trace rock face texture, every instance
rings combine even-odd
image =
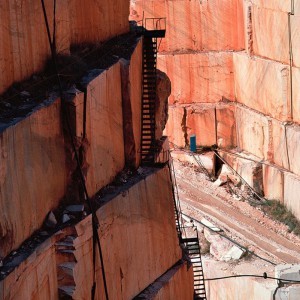
[[[172,92],[168,102],[171,104],[189,104],[197,102],[217,102],[224,98],[234,100],[233,69],[232,53],[223,52],[219,53],[206,52],[202,53],[190,53],[186,53],[175,55],[172,53],[160,54],[158,57],[158,66],[167,74],[172,83]]]
[[[120,172],[124,166],[124,147],[123,128],[122,105],[121,80],[120,65],[121,64],[117,63],[89,82],[87,86],[86,124],[86,138],[89,144],[86,150],[86,158],[87,170],[86,181],[89,194],[93,195],[102,187],[112,181],[116,174]],[[103,169],[107,170],[104,174]],[[109,138],[109,143],[106,142]]]
[[[296,199],[292,199],[288,186],[294,191],[299,178],[298,139],[300,108],[300,66],[299,57],[294,54],[300,51],[300,37],[299,33],[300,9],[299,1],[264,1],[260,0],[246,1],[235,0],[231,1],[166,1],[154,0],[150,1],[136,0],[131,2],[130,14],[133,19],[141,19],[143,10],[145,17],[166,17],[167,30],[166,37],[159,50],[158,67],[168,75],[172,83],[172,92],[169,101],[169,120],[165,131],[171,141],[180,147],[189,146],[189,136],[195,133],[198,146],[209,146],[216,144],[223,149],[237,148],[237,153],[245,153],[254,159],[255,164],[260,164],[261,173],[259,185],[252,169],[244,169],[243,174],[253,185],[254,181],[267,198],[283,201],[299,217],[300,211]],[[239,165],[238,159],[232,157],[234,167]]]
[[[0,179],[0,208],[2,216],[0,222],[0,256],[2,257],[6,255],[23,241],[38,228],[41,226],[48,212],[57,206],[66,193],[67,179],[67,171],[65,167],[65,161],[64,138],[60,120],[61,108],[61,103],[59,99],[51,105],[46,107],[42,107],[30,116],[18,123],[9,127],[0,133],[0,150],[1,156]]]
[[[221,280],[215,281],[210,281],[206,287],[209,292],[209,297],[212,299],[218,299],[223,294],[225,299],[252,299],[250,300],[259,299],[272,299],[273,294],[276,287],[276,282],[268,279],[263,281],[253,278],[241,277],[239,278],[235,278],[231,281],[227,282]],[[225,272],[227,271],[220,270],[220,263],[211,259],[204,262],[205,266],[207,266],[207,271],[205,271],[206,276],[212,278],[219,276],[227,276],[232,273]],[[240,287],[240,289],[236,289],[236,285]]]
[[[122,89],[122,93],[123,103],[122,107],[123,111],[123,121],[125,160],[126,166],[134,167],[138,166],[140,161],[140,150],[141,114],[141,85],[135,84],[142,81],[141,73],[142,67],[142,43],[140,42],[133,53],[131,61],[121,60]]]
[[[57,207],[62,200],[72,203],[82,201],[83,192],[77,170],[77,165],[66,123],[65,117],[62,113],[62,102],[58,99],[47,102],[31,112],[29,116],[20,121],[2,128],[0,135],[0,154],[2,158],[0,172],[1,189],[0,194],[0,205],[2,216],[0,223],[0,256],[3,257],[18,246],[36,230],[41,227],[49,211]],[[86,91],[82,92],[78,90],[68,96],[67,106],[73,138],[75,142],[89,195],[93,195],[99,190],[111,182],[124,167],[129,154],[124,151],[125,140],[129,132],[133,132],[133,144],[136,150],[134,155],[135,163],[138,164],[140,131],[139,119],[134,119],[129,130],[123,131],[123,116],[122,103],[125,98],[135,112],[140,110],[140,98],[141,82],[132,80],[131,85],[132,92],[128,90],[128,96],[121,92],[121,76],[125,80],[126,76],[121,74],[121,64],[118,62],[106,70],[99,70],[91,72],[84,80],[86,84]],[[131,79],[139,71],[134,71],[134,65],[140,66],[141,54],[141,46],[139,42],[129,64],[133,65],[128,75]]]
[[[99,233],[102,250],[109,297],[113,299],[132,299],[180,261],[182,256],[175,227],[175,217],[173,213],[172,192],[167,167],[145,175],[144,178],[138,176],[135,182],[106,195],[101,199],[102,205],[96,212],[100,222]],[[92,247],[92,236],[91,217],[90,215],[76,225],[64,229],[44,242],[35,252],[0,283],[0,299],[16,299],[21,295],[27,299],[58,299],[58,292],[60,297],[67,296],[73,299],[89,299],[93,282]],[[182,295],[182,299],[191,299],[193,294],[193,282],[192,269],[184,263],[182,267],[171,274],[164,282],[164,286],[159,292],[155,299],[173,299],[175,295]],[[103,279],[97,253],[97,261],[96,265],[97,277],[96,299],[104,299]],[[161,193],[165,197],[160,197]]]
[[[243,13],[242,9],[243,1],[239,0],[230,0],[225,2],[221,0],[192,0],[187,2],[179,0],[170,1],[164,0],[132,0],[130,10],[130,19],[139,20],[143,19],[143,10],[146,18],[157,17],[166,17],[166,37],[161,43],[161,51],[172,52],[184,50],[191,50],[195,51],[202,50],[239,50],[243,49],[244,31],[242,19],[243,19]]]
[[[170,93],[170,82],[164,72],[158,72],[157,85],[157,128],[156,137],[161,140],[162,149],[155,161],[160,163],[156,168],[140,168],[142,61],[142,39],[131,35],[132,40],[124,51],[125,59],[118,56],[108,62],[105,69],[96,68],[91,70],[59,98],[56,92],[22,118],[17,116],[8,122],[1,110],[0,135],[0,209],[1,213],[0,228],[0,299],[90,299],[95,275],[96,281],[95,299],[105,299],[103,271],[105,273],[109,299],[131,299],[156,282],[162,282],[155,299],[173,299],[179,295],[181,299],[193,299],[193,270],[183,258],[176,229],[172,188],[169,169],[165,164],[168,158],[168,138],[161,138],[168,115],[168,97]],[[58,47],[68,51],[71,44],[98,42],[127,30],[127,22],[129,3],[123,0],[103,3],[70,1],[59,5],[57,36]],[[22,35],[17,28],[23,21],[23,14],[32,16],[25,0],[21,3],[8,1],[2,5],[10,15],[19,18],[21,23],[16,24],[16,31],[11,31],[7,38],[7,60]],[[30,75],[41,68],[48,53],[41,44],[41,63],[37,66],[27,57],[37,58],[34,47],[31,53],[24,52],[24,59],[29,67],[26,71]],[[99,223],[97,228],[92,227],[92,216],[83,188],[80,175],[84,177],[87,191]],[[96,251],[94,270],[93,246],[95,230],[100,238],[104,267],[100,263],[98,247]],[[17,76],[5,77],[9,69],[3,69],[3,89],[14,80],[24,78],[25,72],[21,71]],[[38,7],[34,7],[36,18],[42,22]],[[41,29],[40,43],[46,43]],[[15,39],[13,45],[9,44],[11,37]],[[0,64],[8,62],[0,57]],[[73,21],[67,25],[70,16]],[[23,60],[17,68],[23,67]]]
[[[28,0],[15,2],[9,0],[1,1],[0,18],[0,33],[2,42],[0,49],[0,68],[2,71],[0,77],[0,94],[14,82],[26,79],[36,72],[40,72],[44,67],[46,61],[50,55],[50,51],[41,2]],[[56,9],[56,18],[57,22],[56,31],[56,45],[58,52],[68,53],[71,45],[82,43],[94,43],[102,41],[123,33],[128,32],[129,28],[128,20],[129,8],[129,0],[123,0],[109,1],[101,0],[96,2],[91,0],[85,2],[78,0],[58,2]],[[51,36],[53,33],[53,1],[45,1]]]

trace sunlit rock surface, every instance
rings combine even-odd
[[[113,299],[132,299],[176,264],[182,257],[182,252],[178,244],[178,239],[175,224],[175,217],[173,211],[172,191],[168,167],[148,173],[146,171],[143,178],[137,175],[136,182],[117,189],[101,198],[102,205],[96,212],[100,223],[99,232],[109,297]],[[31,299],[33,294],[37,299],[58,299],[57,290],[60,296],[68,296],[74,299],[89,299],[93,282],[92,246],[93,246],[91,214],[74,226],[67,227],[47,240],[0,283],[0,297],[5,300],[23,297]],[[185,265],[169,277],[160,293],[170,300],[180,287],[187,298],[181,298],[187,300],[193,291],[193,278],[191,269]],[[97,287],[96,292],[96,299],[105,299],[102,274],[97,251],[96,270]]]
[[[209,52],[205,53],[186,53],[174,55],[175,54],[164,54],[158,56],[158,67],[168,75],[172,83],[172,91],[169,100],[170,104],[180,103],[185,104],[199,102],[216,102],[220,101],[224,98],[234,100],[233,71],[232,53],[224,52]]]

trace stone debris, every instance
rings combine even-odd
[[[240,186],[242,182],[241,183],[241,179],[237,176],[232,174],[228,174],[228,177],[232,183],[236,186]]]
[[[227,253],[222,256],[220,260],[222,261],[239,260],[246,252],[246,251],[234,245]]]
[[[46,231],[41,231],[40,234],[42,236],[47,236],[50,234]]]
[[[57,224],[57,221],[55,216],[53,212],[51,210],[50,213],[49,213],[45,224],[46,224],[47,227],[51,228],[55,228]]]
[[[228,178],[225,180],[225,181],[220,178],[219,178],[212,184],[216,187],[217,187],[221,186],[226,183]]]
[[[62,223],[66,223],[71,220],[70,216],[67,214],[63,214],[62,219]]]
[[[217,232],[221,232],[222,230],[214,225],[206,219],[204,218],[202,218],[201,221],[201,223],[208,227],[213,231]]]
[[[220,186],[226,183],[227,182],[231,182],[235,185],[233,186],[240,186],[241,182],[241,179],[237,176],[233,174],[233,172],[228,165],[224,164],[223,164],[219,174],[218,179],[214,182],[214,186]]]
[[[84,210],[84,205],[82,204],[78,205],[70,205],[65,208],[68,212],[77,213],[79,212],[83,212]]]
[[[205,154],[191,154],[187,152],[180,150],[173,150],[172,153],[172,157],[175,159],[179,160],[180,162],[184,162],[189,163],[197,167],[199,167],[199,165],[197,161],[201,161],[203,165],[208,171],[210,173],[212,173],[214,169],[214,153],[212,152],[208,152],[204,155]]]
[[[224,258],[231,248],[232,247],[232,243],[218,235],[215,235],[214,237],[210,239],[211,243],[210,248],[210,254],[216,258],[218,260],[223,261],[224,259]]]
[[[219,235],[215,233],[210,231],[209,229],[205,228],[204,231],[204,235],[206,239],[210,244],[210,254],[220,261],[224,261],[237,260],[241,258],[246,252],[246,251],[233,244],[233,243]],[[211,222],[205,221],[209,224]]]
[[[76,88],[76,85],[72,85],[72,87],[67,91],[65,92],[68,94],[76,95],[82,92]]]
[[[66,295],[72,297],[73,294],[75,290],[75,286],[60,286],[59,288],[60,292],[61,292]]]
[[[32,95],[30,93],[26,91],[23,91],[19,94],[23,97],[29,97]]]
[[[242,199],[242,197],[234,194],[233,196],[233,200],[234,199],[238,201],[241,201]]]

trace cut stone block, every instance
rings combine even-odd
[[[260,56],[268,58],[288,64],[290,59],[289,52],[289,45],[288,22],[288,15],[284,12],[276,10],[265,9],[254,5],[252,8],[252,15],[253,53],[258,56]]]
[[[120,65],[118,62],[90,81],[87,87],[87,101],[86,134],[86,138],[89,144],[86,148],[86,157],[85,166],[87,190],[91,196],[104,186],[111,182],[116,175],[123,169],[125,163],[123,130],[122,106]]]
[[[224,98],[231,100],[234,99],[233,65],[231,52],[206,52],[202,53],[190,53],[174,55],[175,54],[164,54],[158,55],[158,68],[167,74],[172,83],[172,88],[171,95],[169,98],[169,104],[179,103],[184,104],[199,102],[209,103],[221,101]]]
[[[244,40],[242,0],[229,0],[225,2],[221,0],[192,0],[188,1],[176,0],[171,1],[143,0],[131,1],[130,18],[138,21],[142,19],[144,14],[145,18],[166,17],[166,38],[162,40],[160,47],[160,51],[167,51],[194,50],[239,50],[244,48]],[[148,22],[148,26],[153,25]]]
[[[244,150],[255,155],[255,156],[263,159],[267,159],[268,155],[268,148],[270,135],[268,119],[264,116],[242,107],[236,107],[236,117],[237,139],[237,144],[239,148]]]
[[[287,152],[289,157],[290,170],[294,173],[298,175],[300,175],[300,158],[299,160],[300,154],[300,142],[299,144],[300,138],[300,126],[298,125],[292,125],[286,127],[287,148]]]
[[[286,121],[291,119],[290,83],[289,74],[289,66],[276,62],[257,57],[249,57],[245,52],[233,53],[233,57],[235,80],[235,93],[237,101],[251,108],[282,121]]]
[[[64,138],[61,120],[61,103],[59,99],[55,101],[37,109],[24,119],[13,125],[12,125],[1,131],[0,136],[0,155],[1,159],[0,170],[0,210],[2,214],[0,221],[0,256],[5,256],[18,246],[43,224],[49,211],[58,206],[60,199],[66,194],[67,176],[67,172],[65,150]]]
[[[284,203],[293,213],[300,221],[300,203],[299,198],[300,182],[300,178],[290,173],[285,173],[284,178]]]
[[[273,166],[267,165],[263,165],[263,183],[264,197],[270,200],[277,200],[281,202],[283,202],[284,186],[284,176],[283,171],[282,171],[277,168]]]
[[[228,148],[235,147],[236,145],[236,132],[235,109],[235,105],[220,104],[216,106],[216,110],[217,132],[217,145],[221,148]]]

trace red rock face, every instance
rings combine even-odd
[[[264,187],[266,196],[270,198],[275,197],[287,204],[298,216],[300,210],[290,192],[286,188],[294,191],[298,186],[300,171],[298,141],[300,129],[300,60],[297,54],[300,50],[300,1],[263,0],[243,1],[238,0],[226,1],[211,0],[191,1],[136,0],[131,3],[131,18],[142,19],[142,11],[146,17],[167,17],[166,38],[162,41],[158,58],[158,66],[171,78],[172,90],[169,100],[169,120],[165,131],[171,141],[180,146],[188,146],[190,134],[196,134],[198,145],[207,146],[215,144],[222,148],[236,147],[253,155],[258,160],[266,160],[271,166],[263,169],[260,179],[254,178],[253,172],[245,172],[250,181]],[[295,177],[286,176],[280,168],[291,171]],[[273,184],[279,187],[272,189]]]
[[[141,83],[142,55],[142,42],[140,41],[132,56],[131,60],[129,61],[122,59],[121,62],[122,97],[123,119],[124,148],[125,154],[125,162],[127,167],[134,168],[138,166],[140,161],[140,146],[141,124],[141,84],[134,84],[137,83]]]
[[[175,55],[173,54],[164,54],[158,56],[158,68],[167,74],[172,83],[172,90],[169,99],[169,104],[182,103],[180,104],[215,102],[221,101],[224,98],[234,100],[233,70],[232,53],[223,52],[217,53],[210,52],[206,53],[187,53]]]
[[[51,106],[40,109],[22,121],[4,130],[0,135],[0,155],[1,159],[0,176],[0,183],[1,187],[0,198],[0,210],[2,214],[0,221],[0,256],[4,257],[13,249],[17,247],[37,229],[41,226],[47,213],[52,209],[57,206],[66,192],[67,178],[67,171],[65,167],[65,159],[64,140],[62,126],[60,122],[61,108],[60,100],[56,100]]]
[[[50,50],[42,8],[40,1],[32,1],[28,0],[16,2],[9,0],[1,1],[0,18],[0,34],[1,38],[0,53],[0,93],[2,93],[14,82],[23,80],[29,78],[33,73],[41,71],[50,55]],[[83,43],[93,43],[103,41],[115,36],[129,31],[128,19],[129,9],[129,4],[128,0],[121,0],[111,1],[101,0],[96,2],[91,0],[86,1],[76,0],[71,1],[57,1],[56,18],[57,22],[56,31],[57,52],[69,53],[71,45]],[[53,2],[49,1],[45,1],[50,26],[51,36],[53,31]]]
[[[162,0],[137,0],[131,1],[130,14],[130,19],[138,21],[143,18],[143,11],[146,18],[157,17],[166,17],[167,21],[166,26],[166,38],[161,42],[160,51],[170,52],[184,50],[239,50],[244,48],[244,37],[242,0],[231,0],[227,1],[217,0],[196,0],[186,1],[176,0],[172,1]]]
[[[169,171],[167,167],[146,176],[132,185],[126,187],[126,191],[119,190],[115,195],[106,195],[105,204],[96,211],[99,221],[99,238],[100,236],[108,291],[110,299],[132,299],[164,273],[175,265],[182,257],[182,251],[178,244],[178,238],[176,233],[172,194]],[[66,227],[40,245],[35,251],[0,283],[0,297],[7,300],[20,299],[33,299],[31,295],[35,295],[36,299],[56,299],[64,297],[76,299],[90,299],[93,282],[93,242],[92,221],[91,214],[74,225]],[[168,287],[164,293],[165,299],[175,299],[180,293],[173,295],[178,290],[173,286],[180,286],[184,295],[179,299],[186,300],[192,299],[193,291],[193,275],[192,268],[187,269],[186,266],[182,269],[181,276],[171,276],[169,280],[172,288],[166,283]],[[96,299],[105,299],[101,268],[97,253],[96,266]],[[149,263],[149,268],[144,269],[146,259]],[[116,285],[116,274],[120,284]]]

